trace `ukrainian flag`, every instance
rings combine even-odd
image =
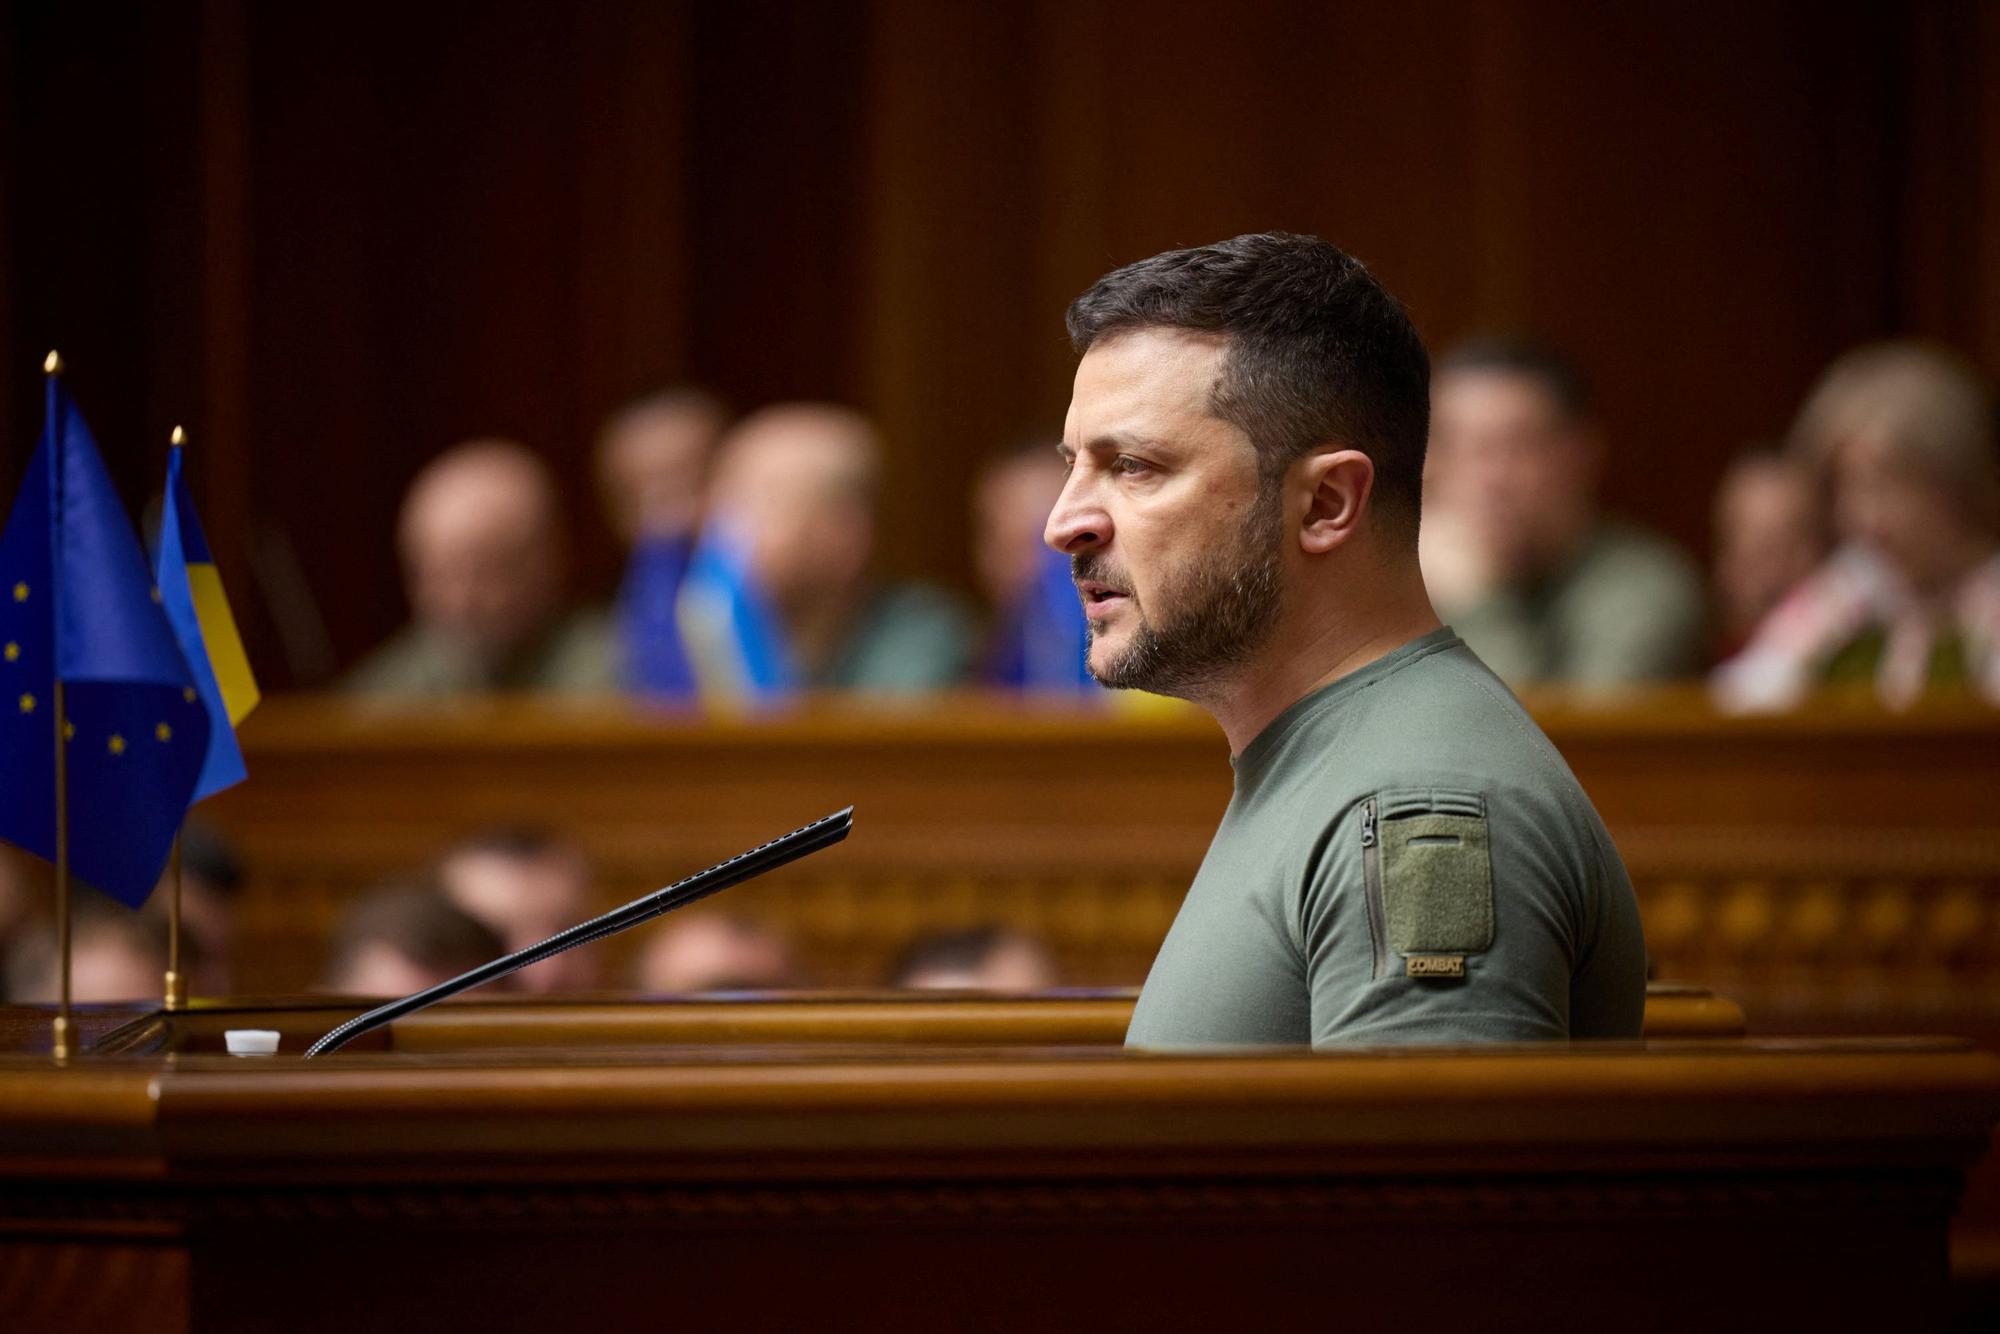
[[[802,684],[782,622],[774,605],[750,568],[750,537],[724,515],[710,522],[693,549],[677,602],[677,622],[701,695],[707,698],[772,704],[795,696]]]
[[[233,729],[253,710],[260,697],[224,589],[186,485],[179,431],[170,458],[154,578],[165,610],[211,721],[205,761],[189,804],[243,781],[247,770]]]

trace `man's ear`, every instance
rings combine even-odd
[[[1306,506],[1300,525],[1299,538],[1302,549],[1312,555],[1325,554],[1348,540],[1356,530],[1373,489],[1374,471],[1372,460],[1359,450],[1343,449],[1314,452],[1301,461],[1302,481],[1308,489]]]

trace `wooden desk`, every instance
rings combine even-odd
[[[1443,1319],[1487,1330],[1544,1330],[1607,1322],[1633,1329],[1936,1328],[1946,1305],[1945,1228],[1965,1170],[1984,1151],[2000,1106],[2000,1058],[1949,1041],[1656,1042],[1648,1047],[1142,1057],[1101,1048],[658,1046],[360,1052],[311,1063],[170,1052],[51,1067],[44,1058],[0,1055],[0,1292],[11,1330],[472,1328],[521,1329],[1256,1328]]]
[[[767,993],[683,998],[570,997],[551,1005],[490,994],[470,996],[418,1012],[355,1040],[350,1049],[422,1054],[514,1049],[752,1045],[1111,1047],[1122,1046],[1136,996],[1132,990],[1109,989],[1001,996],[974,993],[854,992]],[[224,1034],[228,1028],[261,1027],[280,1032],[282,1053],[296,1053],[347,1018],[380,1002],[322,997],[199,1003],[187,1011],[159,1012],[102,1007],[87,1050],[104,1055],[220,1054],[226,1050]],[[1745,1015],[1732,1001],[1695,986],[1655,983],[1648,988],[1643,1031],[1647,1039],[1734,1038],[1745,1035]],[[46,1033],[24,1019],[35,1011],[17,1006],[23,1025],[10,1040],[0,1032],[0,1049],[46,1050]]]
[[[919,932],[1002,920],[1051,939],[1075,983],[1130,986],[1141,980],[1230,793],[1221,734],[1200,715],[1138,718],[966,697],[903,705],[828,704],[764,718],[686,718],[614,708],[494,701],[395,713],[322,698],[269,700],[244,731],[252,781],[204,807],[239,840],[252,868],[238,990],[265,994],[299,989],[313,978],[339,907],[372,882],[421,866],[454,837],[495,822],[547,824],[577,837],[597,861],[606,906],[840,806],[857,805],[857,831],[848,845],[729,895],[729,907],[779,923],[798,937],[817,981],[830,986],[878,985],[895,953]],[[1910,1029],[2000,1034],[2000,712],[1948,709],[1901,716],[1848,708],[1761,719],[1720,719],[1687,693],[1665,692],[1585,711],[1544,699],[1535,710],[1600,808],[1636,877],[1658,976],[1702,983],[1742,1001],[1759,1031]]]

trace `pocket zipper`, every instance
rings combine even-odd
[[[1382,880],[1381,857],[1377,827],[1377,801],[1372,796],[1363,802],[1361,838],[1366,906],[1373,947],[1373,979],[1379,980],[1389,975],[1389,957]]]

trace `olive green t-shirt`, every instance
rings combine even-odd
[[[1128,1046],[1167,1047],[1250,1044],[1447,1043],[1638,1037],[1643,1014],[1646,962],[1638,911],[1629,878],[1599,818],[1562,758],[1506,688],[1448,628],[1423,637],[1292,704],[1235,759],[1235,793],[1140,995],[1127,1036]]]

